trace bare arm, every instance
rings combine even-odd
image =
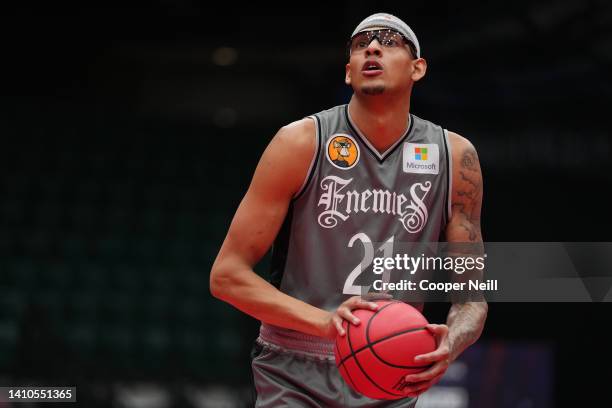
[[[452,214],[446,228],[446,238],[449,243],[466,243],[470,245],[457,245],[452,248],[450,255],[467,256],[480,256],[483,252],[483,247],[480,224],[480,216],[482,200],[482,176],[476,151],[468,140],[454,133],[448,132],[452,148]],[[451,362],[455,360],[462,352],[479,338],[484,327],[488,309],[487,303],[483,300],[478,302],[454,302],[449,311],[446,324],[430,324],[426,326],[436,338],[438,348],[435,351],[415,357],[415,361],[420,364],[431,363],[431,367],[421,373],[405,376],[405,382],[412,384],[403,390],[408,395],[419,395],[427,390],[443,376]]]
[[[303,119],[280,129],[263,154],[253,177],[251,184],[234,217],[224,242],[211,270],[210,281],[210,289],[214,296],[231,304],[245,313],[265,322],[315,335],[321,335],[325,326],[326,312],[287,295],[280,291],[253,271],[253,267],[269,249],[281,226],[292,198],[304,181],[315,150],[315,129],[312,119]]]
[[[303,184],[315,150],[315,125],[311,119],[305,119],[289,125],[280,130],[266,149],[257,167],[250,186],[235,215],[223,244],[211,270],[210,288],[213,295],[255,318],[267,323],[321,337],[334,338],[337,333],[344,336],[343,319],[359,325],[358,319],[350,312],[356,308],[378,308],[377,304],[364,300],[357,296],[348,299],[332,312],[325,311],[283,293],[253,271],[253,267],[269,249],[283,222],[291,200]]]
[[[484,251],[481,232],[480,219],[483,187],[482,176],[478,158],[475,148],[468,140],[454,133],[448,132],[452,148],[453,167],[452,206],[452,214],[446,229],[446,237],[448,242],[470,243],[475,252],[469,255],[480,256]],[[450,309],[447,319],[449,348],[451,361],[455,360],[462,352],[479,338],[484,327],[488,309],[488,304],[484,301],[475,302],[453,303]]]

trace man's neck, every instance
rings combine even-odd
[[[373,96],[361,97],[353,95],[349,104],[349,110],[351,119],[358,128],[373,146],[382,154],[406,133],[409,122],[410,94],[408,93],[400,99],[391,100],[382,96]]]

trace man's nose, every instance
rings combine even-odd
[[[366,56],[373,55],[381,56],[382,52],[382,47],[377,38],[374,38],[369,44],[367,48],[366,49]]]

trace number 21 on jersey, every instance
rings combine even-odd
[[[373,261],[375,252],[373,243],[368,235],[364,233],[357,233],[349,240],[348,247],[352,248],[358,240],[363,245],[364,251],[364,255],[361,261],[350,273],[345,281],[343,289],[343,294],[352,295],[362,295],[368,292],[371,286],[364,287],[360,285],[355,285],[355,281],[365,270],[369,268]],[[378,249],[384,258],[391,258],[393,255],[394,236],[390,236]],[[382,280],[387,283],[390,281],[390,270],[384,270]]]

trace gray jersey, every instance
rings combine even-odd
[[[286,218],[273,246],[271,281],[283,292],[317,307],[332,311],[350,296],[362,294],[372,281],[372,258],[377,257],[391,257],[398,252],[405,252],[406,244],[438,242],[450,215],[450,152],[447,132],[441,127],[410,114],[407,132],[383,153],[378,152],[356,126],[350,117],[348,105],[342,105],[313,115],[317,130],[317,149],[304,184],[292,201]]]

